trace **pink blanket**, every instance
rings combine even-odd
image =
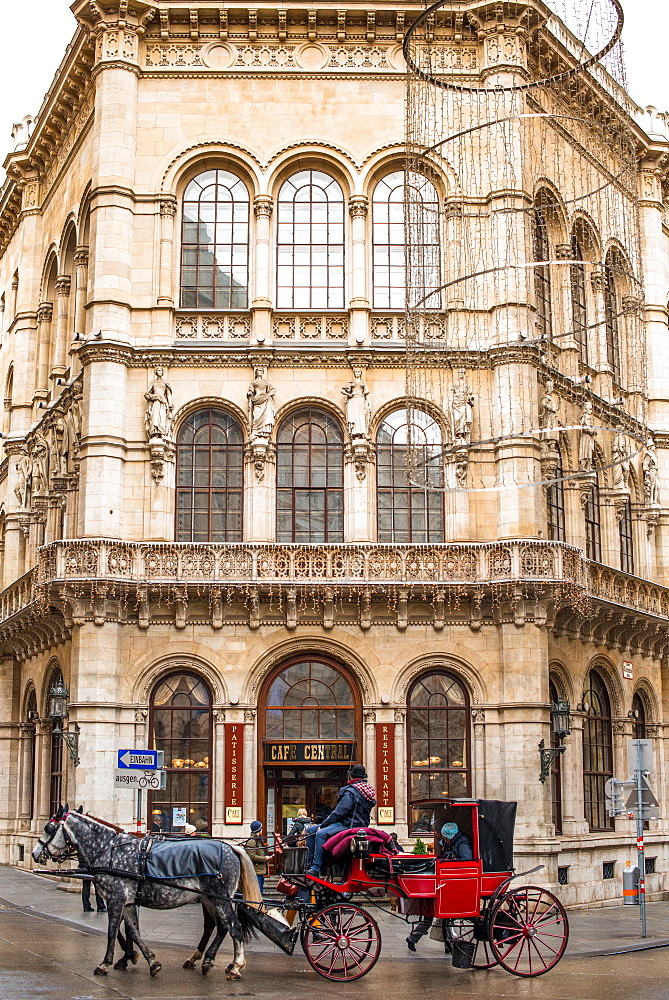
[[[324,844],[324,849],[332,855],[334,859],[338,860],[348,853],[350,840],[357,835],[366,836],[369,841],[371,850],[381,853],[395,853],[387,850],[387,845],[392,839],[389,834],[382,830],[375,828],[352,828],[342,830],[332,835]]]

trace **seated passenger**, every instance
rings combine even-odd
[[[306,829],[311,823],[311,819],[305,807],[300,807],[287,834],[286,843],[289,846],[296,846],[298,842],[304,838]]]
[[[439,860],[458,860],[469,861],[473,860],[473,852],[471,840],[463,833],[459,829],[457,824],[453,822],[445,822],[441,828],[441,842],[444,849],[442,853],[439,857]]]
[[[354,763],[349,770],[347,784],[339,790],[337,804],[330,814],[324,818],[320,826],[314,825],[306,827],[307,857],[307,875],[319,877],[323,858],[323,845],[332,835],[342,830],[369,826],[371,810],[376,803],[374,788],[367,783],[367,773],[363,765]]]

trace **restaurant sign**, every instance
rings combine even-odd
[[[395,723],[381,723],[376,725],[376,779],[377,801],[377,825],[394,825],[395,818]]]
[[[343,742],[264,742],[264,763],[269,764],[297,763],[302,764],[341,764],[355,761],[355,742],[347,741]]]

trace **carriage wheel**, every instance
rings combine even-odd
[[[473,918],[458,918],[445,921],[445,932],[447,940],[451,942],[458,940],[465,943],[474,942],[476,946],[472,958],[471,969],[487,969],[497,965],[497,960],[487,939],[478,939],[475,930],[476,924]]]
[[[546,890],[533,886],[526,886],[504,895],[495,905],[490,918],[490,942],[492,951],[500,965],[509,972],[517,976],[532,977],[544,974],[554,967],[563,955],[568,941],[568,923],[565,911],[557,898]]]
[[[381,945],[381,937],[377,923],[369,913],[357,905],[348,903],[331,905],[307,917],[303,925],[301,935],[302,948],[312,968],[327,979],[335,981],[351,981],[359,979],[370,971],[378,959]]]

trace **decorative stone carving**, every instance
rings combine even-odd
[[[458,381],[451,389],[450,421],[451,425],[452,445],[457,448],[462,447],[468,448],[471,443],[471,431],[473,419],[473,410],[475,399],[467,379],[465,369],[460,369],[458,375]]]
[[[557,416],[559,408],[559,400],[554,394],[554,382],[548,378],[544,385],[544,394],[540,402],[540,428],[545,431],[553,430],[559,427],[559,422]]]
[[[32,463],[30,458],[27,453],[26,449],[22,446],[19,456],[16,469],[17,475],[17,483],[14,490],[20,508],[27,509],[28,505],[28,500],[31,482],[32,468]]]
[[[264,477],[266,463],[269,457],[270,439],[275,420],[275,405],[274,398],[277,390],[266,380],[266,367],[259,367],[254,369],[254,378],[249,387],[247,393],[249,409],[250,449],[254,464],[255,473],[257,481],[261,482]]]
[[[48,488],[47,474],[48,448],[46,442],[42,436],[37,435],[34,442],[31,453],[31,471],[32,493],[45,492]]]
[[[654,507],[660,507],[659,476],[654,438],[650,435],[645,446],[644,456],[642,462],[644,493],[644,501],[647,506]]]
[[[349,433],[352,440],[356,438],[368,438],[371,413],[369,401],[369,391],[363,379],[363,370],[355,367],[353,380],[345,384],[341,390],[346,399],[346,416]]]
[[[581,471],[589,473],[593,471],[595,456],[595,440],[598,432],[594,426],[593,407],[591,401],[586,400],[583,404],[581,413],[578,454],[579,468]]]
[[[629,453],[627,445],[626,435],[622,430],[618,430],[614,438],[612,449],[612,484],[615,491],[629,495],[630,491],[630,466]]]
[[[147,439],[157,438],[171,439],[173,406],[171,402],[172,390],[170,385],[163,380],[164,371],[162,367],[156,367],[155,372],[155,378],[148,391],[144,393],[144,397],[147,401],[145,421]]]

